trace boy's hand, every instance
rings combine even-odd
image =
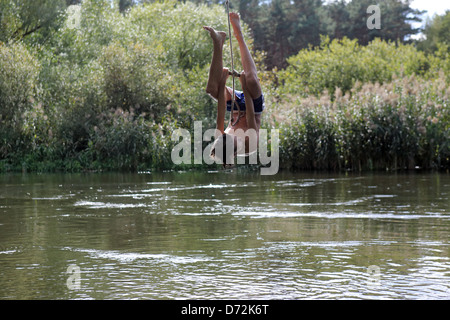
[[[227,68],[223,68],[222,73],[222,77],[220,83],[221,88],[222,86],[224,87],[229,76],[229,69]]]
[[[246,91],[247,90],[246,79],[245,73],[243,70],[242,73],[241,73],[239,78],[240,80],[243,91]]]

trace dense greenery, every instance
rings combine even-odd
[[[281,157],[284,166],[305,169],[350,169],[354,170],[375,169],[429,168],[450,167],[450,114],[449,109],[450,89],[442,71],[437,79],[427,80],[412,75],[401,78],[394,76],[392,80],[384,84],[356,82],[350,91],[345,94],[338,88],[333,96],[325,93],[318,97],[311,95],[305,98],[288,96],[280,100],[276,107],[281,139]]]
[[[376,38],[380,38],[389,41],[404,41],[410,36],[419,32],[418,28],[413,28],[409,22],[419,21],[422,12],[411,8],[407,1],[391,0],[337,0],[333,1],[313,0],[231,0],[230,4],[232,9],[239,11],[243,18],[249,26],[254,36],[256,49],[267,53],[265,63],[269,69],[274,67],[283,68],[287,66],[286,59],[311,45],[320,45],[320,35],[326,35],[333,39],[339,39],[345,37],[358,40],[361,44],[365,45]],[[367,25],[367,20],[370,15],[367,11],[368,6],[378,4],[382,14],[381,29],[368,30]],[[191,0],[197,3],[225,3],[225,0]],[[126,0],[130,5],[143,1],[131,0]]]
[[[202,121],[204,129],[214,127],[216,103],[204,93],[212,51],[211,39],[201,26],[210,25],[225,31],[228,26],[223,6],[171,0],[161,1],[124,1],[92,0],[74,1],[41,0],[37,2],[0,0],[1,15],[0,48],[0,171],[19,170],[42,171],[119,170],[173,169],[174,165],[170,158],[172,146],[171,133],[177,128],[192,128],[194,121]],[[425,168],[448,168],[450,153],[449,103],[450,63],[448,44],[437,36],[427,50],[421,51],[412,45],[377,39],[366,44],[361,40],[318,35],[317,46],[290,53],[286,69],[271,69],[267,58],[274,55],[269,51],[255,51],[267,103],[267,111],[264,115],[264,126],[280,128],[280,165],[287,168],[348,169],[402,168],[419,166]],[[252,1],[232,1],[238,4],[244,18],[251,13],[244,7]],[[254,50],[252,33],[258,39],[256,30],[245,27],[246,37]],[[257,2],[257,8],[289,2]],[[293,35],[291,42],[316,42]],[[225,46],[225,65],[230,65],[229,52]],[[240,69],[238,52],[235,52],[236,69]]]
[[[441,16],[437,15],[432,19],[428,20],[424,29],[425,40],[424,38],[418,45],[419,48],[426,51],[431,52],[438,50],[442,44],[450,46],[450,36],[449,38],[450,30],[450,9],[445,14]]]
[[[111,168],[130,169],[167,166],[170,162],[170,140],[173,129],[179,126],[190,127],[192,120],[205,120],[210,125],[215,111],[214,103],[205,94],[205,86],[211,54],[211,42],[206,32],[201,28],[203,24],[211,24],[223,29],[227,26],[221,7],[197,6],[191,3],[179,4],[175,1],[158,2],[151,5],[134,7],[124,16],[107,1],[85,0],[81,6],[71,7],[61,25],[43,45],[35,46],[35,39],[24,39],[23,43],[14,41],[0,46],[0,85],[2,133],[1,156],[4,169],[26,168],[31,170],[58,169],[73,170]]]
[[[441,56],[447,57],[447,49],[446,45],[441,45],[442,50],[433,55],[427,55],[413,46],[383,41],[376,39],[365,46],[359,45],[356,39],[352,40],[345,38],[341,40],[336,39],[330,42],[329,38],[323,38],[322,43],[317,48],[301,50],[297,55],[288,58],[289,66],[277,74],[283,83],[282,92],[293,94],[303,93],[303,95],[312,94],[316,95],[321,94],[323,90],[327,90],[330,94],[334,94],[336,87],[345,92],[350,90],[356,82],[382,83],[391,81],[394,76],[400,77],[413,75],[417,75],[427,79],[435,77],[442,69],[450,81],[450,71],[447,58],[441,59]]]

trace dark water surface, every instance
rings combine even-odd
[[[281,173],[274,176],[231,172],[122,174],[0,175],[0,299],[450,299],[450,175],[446,173],[337,174]]]

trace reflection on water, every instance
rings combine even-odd
[[[274,176],[231,172],[204,173],[37,175],[5,175],[0,178],[0,299],[450,299],[450,202],[450,177],[447,173],[347,175],[343,174],[281,173]],[[79,266],[80,287],[75,289],[67,285],[72,274],[67,272],[70,265]]]

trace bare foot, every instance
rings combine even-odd
[[[238,40],[243,37],[240,22],[240,18],[238,14],[234,12],[232,12],[229,14],[230,18],[230,22],[233,28],[234,34]]]
[[[207,26],[202,27],[209,32],[213,42],[217,42],[220,46],[223,46],[224,43],[226,38],[226,33],[222,31],[217,31],[211,27]]]

